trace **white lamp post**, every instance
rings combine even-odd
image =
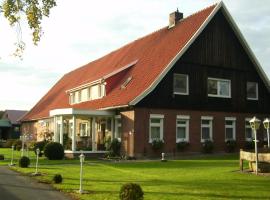
[[[83,163],[85,159],[85,157],[83,153],[81,153],[80,157],[79,155],[80,159],[80,166],[81,164],[80,171],[80,186],[79,193],[82,194],[83,192],[82,183],[83,169]]]
[[[260,120],[254,116],[249,122],[250,122],[250,125],[254,133],[255,150],[256,158],[256,174],[258,174],[258,156],[257,141],[258,143],[257,136],[257,130],[259,129],[261,120]]]
[[[268,148],[270,148],[270,140],[269,135],[270,121],[267,117],[263,122],[264,126],[264,127],[267,131],[267,136],[268,144]]]
[[[41,174],[39,173],[38,172],[38,164],[39,158],[40,150],[38,147],[36,150],[36,169],[34,174],[33,175],[37,176]]]
[[[20,138],[22,142],[21,155],[22,158],[24,155],[24,145],[25,139],[25,135],[21,135],[23,136],[20,136]]]
[[[14,145],[12,145],[12,149],[11,158],[11,162],[9,166],[14,166],[16,164],[13,163],[14,155]]]

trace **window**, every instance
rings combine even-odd
[[[121,116],[119,115],[118,114],[115,118],[115,138],[118,138],[116,139],[121,140],[122,127],[121,120]]]
[[[81,101],[84,102],[88,100],[88,88],[85,88],[81,90]]]
[[[149,142],[151,143],[153,140],[158,139],[163,140],[163,123],[164,115],[152,114],[150,115],[149,128]]]
[[[69,100],[70,104],[74,104],[75,102],[75,98],[74,93],[70,93]]]
[[[254,82],[247,82],[247,87],[246,85],[247,89],[247,99],[250,100],[258,100],[258,83]]]
[[[206,140],[212,140],[212,125],[213,117],[206,116],[202,116],[201,119],[201,142],[204,142]]]
[[[79,128],[80,126],[80,136],[88,136],[88,123],[80,123]]]
[[[225,141],[230,140],[236,140],[236,134],[235,136],[236,128],[236,118],[232,117],[225,117]]]
[[[189,140],[189,121],[190,117],[189,116],[177,115],[176,124],[176,142],[180,142],[184,141],[188,142]]]
[[[188,75],[182,74],[174,74],[173,86],[174,94],[187,95],[189,94],[189,88],[188,79]]]
[[[245,137],[246,141],[252,141],[253,137],[252,131],[249,121],[252,119],[250,118],[246,118],[245,121]]]
[[[231,81],[229,80],[224,79],[208,78],[208,96],[213,97],[231,98]]]

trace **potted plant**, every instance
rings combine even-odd
[[[185,150],[189,145],[189,142],[185,141],[180,141],[176,143],[177,149],[177,150],[181,152]]]

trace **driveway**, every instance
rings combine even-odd
[[[55,190],[48,184],[39,183],[35,180],[29,177],[21,175],[18,173],[8,169],[8,167],[0,166],[0,199],[3,200],[58,200],[71,200],[71,198],[60,192]]]

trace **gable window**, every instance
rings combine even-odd
[[[248,141],[252,141],[253,137],[252,130],[250,124],[250,122],[248,122],[252,119],[250,118],[246,118],[245,121],[245,140]]]
[[[258,83],[254,82],[247,82],[246,89],[247,87],[247,99],[250,100],[258,100]]]
[[[160,139],[158,140],[163,140],[163,123],[164,115],[155,114],[151,114],[150,116],[149,123],[149,140],[150,144],[153,140]]]
[[[203,142],[207,140],[212,140],[212,125],[213,117],[209,116],[202,116],[201,119],[201,142]]]
[[[122,127],[121,120],[121,116],[119,115],[118,114],[115,118],[115,138],[117,138],[120,142],[121,140]]]
[[[189,116],[177,115],[176,124],[176,142],[181,142],[185,141],[188,142],[189,140],[189,121],[190,117]]]
[[[234,117],[225,117],[225,141],[232,140],[236,140],[236,118]]]
[[[227,98],[231,98],[231,81],[226,79],[208,78],[207,89],[208,87],[208,96],[211,97],[218,97]]]
[[[173,86],[174,94],[184,95],[188,95],[189,94],[189,90],[188,75],[184,74],[174,74]]]

